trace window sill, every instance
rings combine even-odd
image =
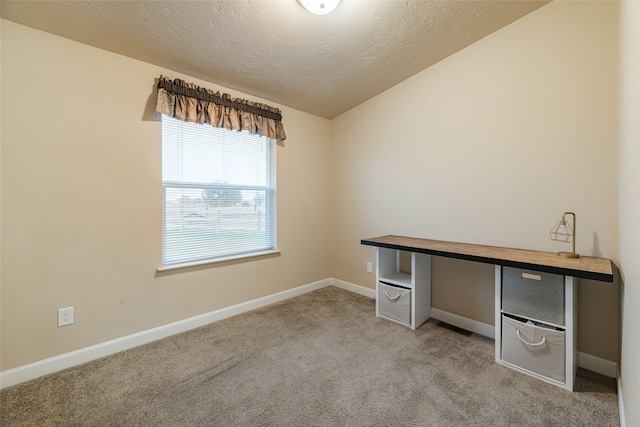
[[[166,265],[161,266],[156,269],[156,272],[162,272],[179,269],[210,264],[213,264],[231,261],[268,255],[278,254],[282,251],[275,249],[273,250],[269,250],[244,254],[229,256],[206,260],[202,260],[190,262],[176,264]]]

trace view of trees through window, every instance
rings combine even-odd
[[[241,254],[271,249],[275,246],[274,225],[274,186],[272,174],[272,141],[260,136],[214,128],[210,126],[180,122],[163,115],[163,264],[169,264]]]

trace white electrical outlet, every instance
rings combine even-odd
[[[371,273],[373,270],[372,262],[367,262],[367,272]]]
[[[58,309],[58,327],[70,325],[73,323],[73,307],[66,307],[68,308],[64,308]]]

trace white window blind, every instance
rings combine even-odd
[[[180,121],[163,115],[162,120],[163,239],[163,265],[168,265],[210,260],[223,257],[238,256],[275,249],[275,156],[274,141],[262,136]]]

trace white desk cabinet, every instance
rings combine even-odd
[[[577,305],[578,277],[613,283],[613,274],[611,260],[591,257],[562,258],[553,253],[397,236],[384,236],[360,241],[363,245],[376,246],[376,316],[415,330],[431,316],[431,255],[495,264],[495,362],[572,391],[577,369]],[[403,272],[400,267],[400,252],[409,252],[411,256],[411,268]]]
[[[400,271],[400,251],[394,249],[378,248],[376,258],[376,316],[383,318],[415,330],[431,316],[431,260],[429,255],[411,252],[411,270],[406,272]]]
[[[569,276],[495,265],[495,357],[497,362],[550,383],[572,391],[577,370],[577,279]]]

